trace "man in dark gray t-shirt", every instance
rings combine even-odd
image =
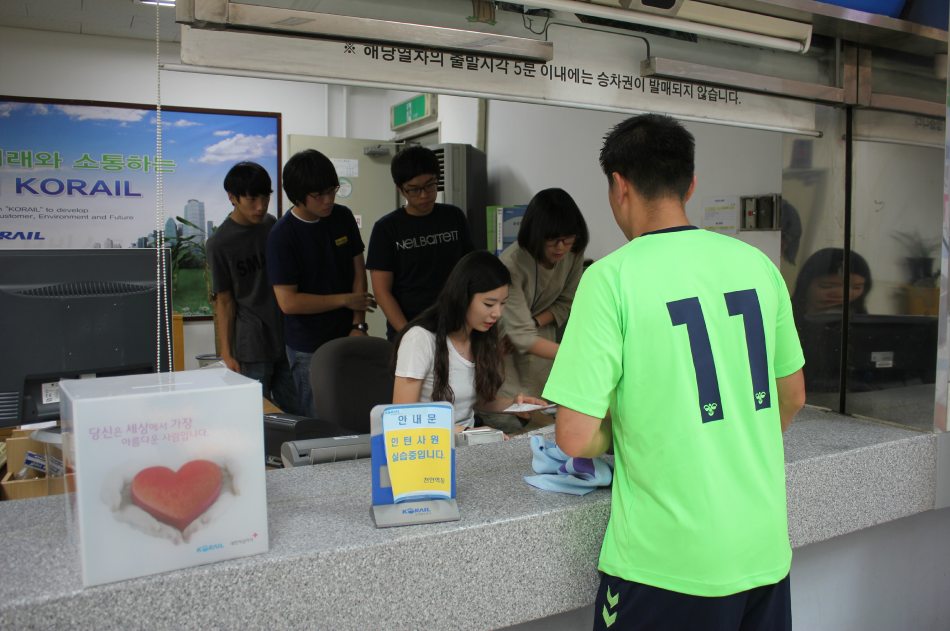
[[[264,396],[273,401],[283,412],[297,414],[297,393],[284,348],[283,329],[284,318],[268,280],[266,265],[266,246],[268,237],[277,220],[267,210],[272,189],[270,177],[262,166],[249,162],[243,162],[234,166],[225,178],[224,187],[235,209],[215,231],[207,243],[207,255],[212,275],[212,289],[216,296],[222,359],[230,369],[262,382]]]

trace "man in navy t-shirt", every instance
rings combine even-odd
[[[293,155],[283,168],[283,187],[293,206],[273,227],[266,245],[268,277],[285,317],[284,333],[287,355],[298,391],[300,415],[316,415],[309,373],[313,353],[327,341],[351,335],[367,335],[365,312],[377,307],[372,295],[368,292],[362,242],[354,216],[349,209],[334,202],[339,182],[334,166],[323,154],[311,149]]]
[[[391,340],[408,322],[434,303],[456,263],[475,248],[462,210],[455,206],[435,203],[440,167],[438,156],[427,147],[413,146],[397,154],[390,167],[394,182],[406,199],[406,205],[386,215],[376,222],[371,235],[367,264],[370,270],[374,293],[387,318],[387,337]]]

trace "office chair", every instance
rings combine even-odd
[[[313,354],[310,376],[317,418],[337,423],[345,434],[370,434],[370,412],[375,405],[392,403],[394,380],[389,367],[391,351],[391,345],[386,339],[357,336],[337,339],[324,344]]]

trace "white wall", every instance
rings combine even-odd
[[[625,119],[625,115],[576,109],[499,101],[489,103],[487,143],[489,186],[489,198],[492,203],[508,205],[528,203],[535,192],[546,188],[561,187],[571,194],[584,214],[592,233],[587,255],[598,260],[627,242],[614,222],[607,199],[607,181],[600,169],[598,159],[603,137],[615,125]],[[696,139],[697,188],[687,207],[687,214],[693,225],[701,225],[701,199],[705,197],[782,192],[782,135],[778,133],[687,122],[686,126]],[[778,231],[766,233],[741,233],[740,238],[762,249],[778,265],[779,235]]]
[[[156,72],[155,43],[151,41],[0,27],[0,93],[10,96],[36,97],[152,104],[156,102]],[[288,134],[324,135],[326,131],[325,86],[318,84],[241,78],[165,71],[161,76],[163,105],[239,110],[278,112],[282,114],[282,145],[284,162],[288,158],[286,138]],[[162,43],[162,61],[168,63],[180,63],[180,46],[176,43]],[[283,208],[290,207],[285,197]]]
[[[336,86],[328,86],[332,94],[337,91],[346,93],[345,102],[338,103],[331,99],[331,120],[341,119],[342,113],[337,110],[346,111],[346,133],[338,133],[337,129],[331,126],[331,136],[336,136],[387,141],[394,135],[390,130],[390,117],[389,106],[385,101],[388,91],[367,88]]]
[[[211,354],[215,353],[214,327],[212,321],[185,321],[183,325],[185,370],[193,370],[199,368],[196,356],[200,355]]]

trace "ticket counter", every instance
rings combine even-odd
[[[458,504],[463,518],[458,522],[376,530],[370,518],[370,468],[368,460],[273,471],[266,474],[271,551],[262,555],[82,590],[78,566],[68,544],[65,504],[62,496],[0,503],[0,523],[7,551],[0,563],[0,628],[97,630],[140,628],[162,629],[255,628],[311,629],[423,628],[496,629],[576,609],[592,603],[599,580],[596,564],[610,508],[608,490],[597,490],[581,498],[530,488],[522,478],[532,473],[528,437],[458,451]],[[808,409],[802,411],[785,435],[789,530],[793,549],[934,508],[936,435]],[[539,431],[551,435],[553,426]]]

